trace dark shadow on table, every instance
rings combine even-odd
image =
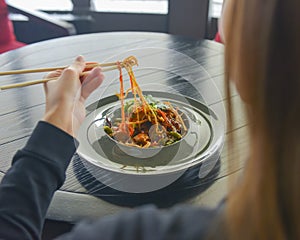
[[[199,179],[198,175],[201,164],[188,169],[177,181],[162,189],[147,193],[140,193],[138,194],[121,192],[106,186],[93,177],[84,166],[79,157],[75,157],[73,160],[73,164],[75,175],[79,181],[87,190],[92,195],[98,197],[103,200],[120,206],[133,207],[140,206],[146,204],[155,204],[157,207],[162,208],[170,207],[176,204],[192,198],[200,194],[213,184],[215,180],[216,180],[220,170],[220,160],[219,158],[212,170],[208,174],[205,178]],[[50,220],[46,220],[42,236],[42,240],[49,240],[71,231],[74,225],[70,223],[66,222]],[[100,189],[97,191],[94,189]]]
[[[164,188],[155,191],[143,193],[131,193],[118,191],[103,184],[90,174],[83,164],[78,156],[73,158],[73,165],[75,176],[85,189],[92,195],[110,203],[120,206],[129,207],[135,207],[147,204],[153,204],[160,208],[167,208],[179,203],[195,197],[203,192],[214,183],[220,171],[220,160],[219,158],[211,171],[203,178],[199,178],[199,169],[201,168],[202,164],[189,168],[183,175],[170,185]]]

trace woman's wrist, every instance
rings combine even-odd
[[[70,110],[69,107],[61,106],[57,107],[57,108],[46,111],[45,115],[44,113],[43,121],[47,122],[59,128],[70,135],[74,137],[75,137],[73,126],[72,121],[73,123],[73,117],[72,113],[73,109]]]

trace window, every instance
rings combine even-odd
[[[36,10],[55,11],[59,10],[64,11],[71,11],[73,6],[71,0],[50,0],[46,1],[34,0],[30,0],[26,1],[22,0],[6,0],[8,4],[9,3],[12,3],[20,7],[28,9]]]
[[[95,11],[104,12],[120,12],[137,13],[158,14],[168,14],[168,0],[94,0],[93,2],[95,9]]]
[[[222,8],[223,2],[223,0],[212,0],[211,3],[210,16],[214,18],[219,18],[221,15]]]
[[[99,12],[108,12],[131,13],[135,13],[158,14],[168,14],[168,4],[169,0],[91,0],[92,10]],[[48,11],[70,11],[74,8],[71,0],[47,0],[49,1],[43,0],[44,1],[36,0],[25,1],[23,0],[8,0],[6,1],[11,2],[21,7],[37,10]]]
[[[215,4],[221,6],[222,0],[130,0],[41,0],[7,0],[7,2],[19,7],[26,9],[40,10],[49,13],[54,17],[71,23],[75,25],[78,34],[93,32],[120,31],[141,31],[164,32],[179,35],[183,35],[198,38],[202,38],[206,37],[208,16],[209,4]]]

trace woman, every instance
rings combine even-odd
[[[228,0],[228,17],[224,33],[226,41],[226,67],[227,97],[230,93],[229,80],[233,80],[241,96],[247,103],[248,109],[250,144],[250,155],[243,176],[238,185],[231,190],[225,203],[216,209],[204,209],[188,206],[181,206],[162,212],[150,206],[95,221],[82,223],[75,227],[72,232],[62,236],[58,239],[213,239],[300,239],[300,187],[300,160],[300,129],[299,125],[300,105],[300,68],[298,60],[300,56],[300,33],[298,26],[300,2],[292,0],[281,1],[277,0],[262,1],[258,0]],[[90,92],[100,84],[103,79],[100,71],[96,69],[93,74],[81,84],[78,77],[85,64],[80,57],[72,66],[71,70],[64,71],[59,80],[46,84],[46,112],[43,123],[39,123],[28,143],[15,157],[13,166],[5,176],[0,188],[0,238],[9,239],[26,239],[39,238],[46,211],[54,191],[61,186],[64,179],[64,172],[75,149],[75,145],[72,138],[83,119],[83,102]],[[50,145],[44,141],[38,141],[41,134],[46,133],[64,143],[64,148],[60,148],[54,140]],[[228,99],[229,127],[232,121],[230,97]],[[27,197],[20,186],[25,183],[31,194]],[[53,157],[49,158],[49,151],[47,147],[51,147]],[[22,174],[25,170],[31,173],[22,178]],[[25,201],[21,207],[16,208],[18,202]],[[38,143],[41,150],[31,147]],[[37,160],[34,165],[30,162],[30,158]],[[81,106],[73,111],[75,105]],[[14,195],[22,199],[18,201]],[[20,177],[23,182],[17,182]],[[31,169],[33,165],[38,169]],[[51,181],[44,181],[48,177]],[[40,181],[35,181],[34,176]],[[230,143],[234,144],[233,138]]]
[[[283,1],[277,0],[262,1],[258,0],[242,0],[238,1],[229,1],[228,12],[224,31],[226,42],[226,63],[227,81],[232,78],[241,96],[248,104],[248,117],[251,124],[249,130],[251,142],[250,147],[250,158],[245,169],[243,178],[238,187],[233,190],[228,199],[226,210],[226,227],[231,239],[273,239],[300,239],[300,173],[300,127],[298,121],[300,114],[300,66],[299,62],[300,52],[300,33],[298,23],[300,19],[298,12],[300,1],[288,0]]]

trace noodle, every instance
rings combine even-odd
[[[163,103],[155,100],[150,96],[144,96],[140,87],[137,82],[131,66],[138,65],[137,59],[131,55],[122,62],[118,62],[120,89],[120,93],[116,95],[119,97],[121,104],[121,122],[119,122],[118,117],[113,117],[111,122],[109,122],[109,126],[105,126],[106,133],[119,142],[127,145],[128,146],[133,146],[145,148],[169,145],[181,139],[186,133],[187,129],[182,118],[178,112],[169,102]],[[130,89],[127,90],[124,96],[124,81],[122,71],[122,67],[124,67],[128,74],[130,82]],[[130,90],[133,95],[133,102],[124,102],[128,94]]]

